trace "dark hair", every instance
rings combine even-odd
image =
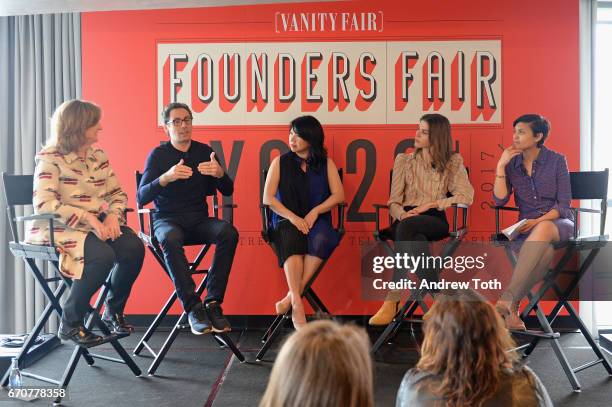
[[[310,144],[310,154],[312,161],[311,166],[317,169],[324,163],[327,157],[327,152],[324,143],[324,133],[321,123],[314,117],[309,115],[297,117],[290,122],[290,130],[292,128],[295,134]]]
[[[163,123],[165,124],[169,121],[170,112],[175,109],[180,109],[178,108],[184,109],[188,111],[190,116],[193,117],[193,116],[192,112],[190,108],[187,104],[177,102],[174,102],[170,103],[163,109],[162,114]]]
[[[450,122],[446,117],[440,114],[434,113],[432,114],[426,114],[421,117],[419,121],[424,121],[428,123],[429,129],[429,134],[430,150],[432,158],[432,163],[437,171],[441,173],[445,171],[447,165],[453,153]]]
[[[513,128],[519,123],[528,123],[535,137],[540,133],[542,134],[542,139],[537,142],[537,147],[541,147],[548,136],[551,127],[549,122],[544,116],[537,114],[524,114],[517,118],[513,123]]]

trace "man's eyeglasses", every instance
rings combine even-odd
[[[166,122],[167,125],[172,125],[175,127],[181,127],[183,123],[188,126],[192,124],[193,118],[189,117],[188,117],[184,119],[179,119],[179,118],[169,121]]]

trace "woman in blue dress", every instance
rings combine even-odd
[[[298,329],[306,324],[306,320],[301,295],[305,285],[323,261],[329,257],[339,242],[339,236],[333,228],[330,211],[344,200],[344,192],[337,168],[332,159],[327,157],[327,152],[324,146],[324,134],[322,126],[317,119],[311,116],[304,116],[294,119],[290,124],[289,141],[290,151],[273,160],[269,169],[264,189],[263,203],[272,209],[272,238],[275,243],[279,264],[284,269],[289,289],[287,295],[276,303],[276,314],[284,314],[291,306],[293,326]]]

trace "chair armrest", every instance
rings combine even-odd
[[[571,209],[576,212],[597,213],[601,213],[601,210],[588,208],[578,207],[572,207],[569,209]]]
[[[268,217],[270,209],[269,205],[261,204],[260,203],[260,208],[262,224],[262,229],[261,234],[263,239],[267,242],[271,242],[270,233],[270,229],[269,231],[268,224],[269,219]]]
[[[452,229],[449,233],[450,236],[454,238],[461,238],[467,234],[467,225],[468,209],[468,205],[457,203],[451,205],[453,212],[453,225]],[[461,226],[458,226],[458,219],[459,217],[458,210],[461,209]]]
[[[270,205],[260,204],[261,217],[262,223],[262,229],[261,234],[264,241],[269,242],[271,241],[270,232],[268,225],[270,220],[269,218],[271,210],[269,206]],[[342,202],[337,205],[338,213],[338,224],[335,230],[343,235],[345,233],[344,224],[344,213],[347,206],[347,202]]]
[[[572,211],[574,218],[573,239],[578,239],[579,238],[578,233],[578,213],[580,212],[597,214],[601,214],[602,212],[601,210],[589,208],[579,207],[570,207],[569,209]]]
[[[234,209],[238,207],[236,204],[222,204],[221,207],[223,209],[229,209],[229,220],[228,218],[229,223],[233,225],[233,223]],[[225,217],[224,215],[224,219],[225,221]]]
[[[50,246],[55,247],[54,226],[54,220],[60,218],[60,215],[55,213],[51,214],[36,214],[24,216],[15,217],[15,222],[20,222],[32,220],[48,220],[49,226],[49,236]]]
[[[35,214],[33,215],[21,216],[15,217],[15,222],[20,222],[32,220],[49,220],[61,218],[59,214]]]
[[[338,213],[338,224],[336,229],[339,233],[343,234],[345,233],[344,224],[344,215],[347,204],[346,202],[342,202],[337,205]]]
[[[140,231],[139,232],[139,236],[148,236],[148,240],[143,239],[146,243],[150,242],[151,238],[154,237],[154,230],[152,214],[156,213],[158,211],[154,208],[138,208],[137,211]],[[147,214],[147,220],[149,231],[147,232],[145,228],[145,220],[144,218]]]
[[[495,235],[499,235],[501,234],[500,223],[499,215],[501,210],[518,212],[519,208],[515,207],[501,206],[496,206],[494,207],[495,213]]]
[[[374,236],[377,237],[380,233],[380,211],[383,209],[389,209],[389,206],[385,204],[372,204],[375,209],[375,227]]]
[[[605,234],[607,235],[591,235],[579,236],[575,239],[571,239],[570,242],[576,243],[583,242],[607,242],[609,239],[609,235]]]
[[[494,209],[497,210],[515,211],[519,212],[519,208],[515,207],[501,206],[495,206]]]

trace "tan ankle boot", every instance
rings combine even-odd
[[[382,305],[375,315],[372,316],[369,321],[369,325],[388,325],[399,310],[399,301],[394,301],[386,300]]]
[[[525,331],[526,327],[524,323],[520,317],[516,312],[510,312],[504,319],[505,324],[507,329],[510,330]]]

